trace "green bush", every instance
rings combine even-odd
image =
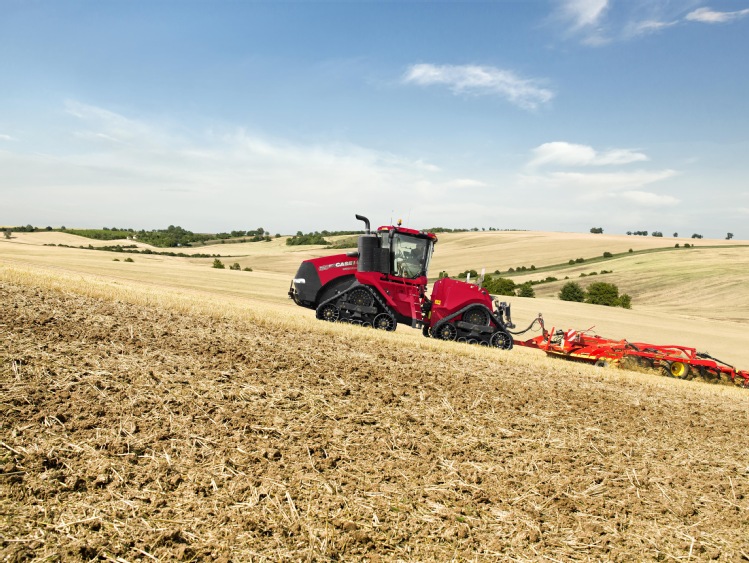
[[[603,257],[606,258],[612,258],[613,256],[614,255],[610,252],[607,251],[603,253]]]
[[[253,271],[252,268],[248,267],[246,267],[242,270],[244,271],[251,272]]]
[[[491,294],[497,295],[514,296],[517,285],[513,280],[506,278],[499,277],[495,278],[487,276],[484,281],[483,286]]]
[[[535,293],[533,288],[530,282],[526,282],[519,286],[516,293],[518,297],[535,298]]]
[[[241,267],[239,263],[236,262],[230,266],[229,269],[232,270],[238,271],[241,270]]]
[[[576,282],[567,282],[561,289],[558,295],[560,300],[578,302],[583,302],[585,299],[585,292],[581,286],[581,285]]]
[[[212,267],[215,268],[220,269],[224,269],[225,267],[225,265],[217,258],[215,259],[214,259]]]
[[[124,259],[124,262],[131,262],[131,263],[135,261],[131,258],[129,257]]]
[[[585,302],[588,303],[615,307],[620,305],[620,300],[618,287],[614,284],[605,282],[596,282],[589,285],[586,292]]]
[[[314,233],[302,234],[300,230],[296,236],[289,237],[286,241],[286,245],[326,245],[330,244],[321,233]]]

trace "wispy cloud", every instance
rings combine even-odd
[[[448,87],[454,94],[497,95],[524,109],[532,110],[551,101],[554,96],[552,91],[539,85],[539,80],[521,78],[511,71],[488,66],[470,65],[447,65],[418,64],[410,66],[403,78],[404,83],[425,86],[442,85]]]
[[[624,27],[623,34],[623,38],[633,38],[637,36],[659,32],[667,28],[672,27],[678,24],[678,20],[667,21],[651,20],[644,20],[631,22]]]
[[[675,3],[664,0],[629,0],[617,3],[615,11],[613,7],[613,0],[559,0],[553,19],[562,25],[566,35],[577,39],[583,44],[597,46],[617,41],[625,41],[634,39],[640,36],[662,32],[667,29],[692,22],[712,24],[729,23],[749,15],[749,9],[733,11],[717,11],[707,7],[694,8],[695,1]]]
[[[65,148],[53,154],[26,153],[0,150],[0,168],[3,172],[3,208],[12,210],[20,217],[40,217],[39,222],[85,226],[122,223],[122,216],[139,228],[157,228],[169,223],[209,231],[255,223],[262,217],[275,218],[276,225],[265,225],[274,231],[293,232],[329,225],[355,224],[351,202],[355,198],[358,208],[380,218],[418,208],[436,191],[445,195],[443,203],[449,211],[451,194],[470,187],[480,187],[480,182],[453,175],[424,160],[375,150],[349,143],[300,143],[262,135],[239,128],[200,131],[171,128],[151,119],[133,118],[102,108],[73,101],[66,103],[66,113],[74,119],[67,125]],[[280,201],[295,202],[287,211],[279,213]]]
[[[487,183],[473,179],[465,178],[460,178],[448,182],[447,185],[448,188],[462,189],[477,188],[482,188],[487,187]]]
[[[738,11],[724,12],[715,11],[707,7],[703,7],[693,11],[686,15],[685,19],[689,21],[694,21],[704,23],[709,23],[713,24],[720,23],[726,23],[745,17],[749,15],[749,9],[743,9]]]
[[[679,200],[673,196],[656,194],[650,192],[636,191],[626,191],[621,193],[621,197],[624,199],[643,206],[653,207],[660,206],[666,206],[678,204]]]
[[[607,198],[647,207],[661,205],[673,205],[679,202],[677,198],[667,195],[661,195],[645,189],[649,185],[677,176],[676,171],[670,169],[660,170],[635,170],[615,169],[622,166],[638,162],[648,161],[649,157],[641,151],[630,149],[613,149],[598,151],[590,146],[560,141],[543,144],[533,149],[525,172],[519,175],[519,183],[521,187],[545,190],[556,194],[563,193],[570,199],[588,202]],[[590,167],[609,167],[615,170],[601,172],[590,172]],[[575,167],[579,170],[568,170]]]
[[[565,19],[570,22],[573,29],[589,28],[598,24],[608,5],[608,0],[563,0],[560,4],[560,12]]]
[[[15,140],[12,136],[5,134],[0,134],[0,141],[11,141]]]
[[[597,151],[591,146],[559,141],[542,144],[532,150],[533,156],[529,163],[530,168],[545,165],[582,166],[597,166],[618,165],[650,160],[645,154],[632,149],[611,149],[601,152]]]

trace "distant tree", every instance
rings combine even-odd
[[[242,270],[244,271],[251,272],[253,271],[252,268],[248,267],[246,267]]]
[[[594,234],[601,234],[604,232],[603,228],[599,227],[594,227],[590,229],[590,232]]]
[[[626,309],[631,309],[631,297],[627,294],[623,294],[619,297],[619,301],[618,306],[619,306]]]
[[[216,258],[215,257],[212,267],[215,268],[219,269],[223,269],[226,267],[225,266],[221,261],[220,259]]]
[[[704,237],[700,234],[694,233],[691,237],[691,238],[696,239],[701,239]]]
[[[483,287],[491,294],[497,295],[514,296],[517,285],[513,280],[507,278],[499,277],[496,278],[487,276],[483,283]]]
[[[580,284],[576,282],[567,282],[561,289],[558,295],[560,300],[578,302],[583,302],[585,299],[585,292]]]
[[[731,232],[727,233],[726,240],[731,240],[733,237],[734,236],[733,233],[729,233]]]
[[[679,242],[678,244],[677,242],[675,245],[675,248],[679,248],[680,246]]]
[[[464,279],[470,276],[470,278],[474,280],[478,278],[479,274],[478,273],[475,269],[470,269],[472,270],[467,270],[457,275],[458,279]]]
[[[10,239],[12,234],[12,230],[10,228],[6,228],[4,232],[4,236],[6,239]]]
[[[674,232],[673,235],[674,238],[677,238],[678,236],[678,232]]]
[[[444,271],[441,271],[438,276],[439,279],[446,278],[450,277],[449,276],[448,272]]]
[[[662,232],[658,231],[653,231],[652,234],[653,237],[663,237],[663,236]]]
[[[535,298],[535,293],[531,283],[527,282],[522,284],[518,288],[516,293],[518,297]]]
[[[124,262],[129,262],[131,263],[135,261],[130,257],[128,257],[124,259]]]
[[[606,251],[603,253],[603,257],[606,258],[612,258],[613,256],[614,255],[610,252]]]
[[[614,284],[605,282],[596,282],[589,285],[586,292],[585,302],[588,303],[609,306],[620,306],[618,287]]]
[[[627,231],[626,233],[627,235],[631,235],[633,234],[632,231]]]
[[[238,271],[241,270],[241,267],[239,263],[236,262],[230,266],[229,269]]]

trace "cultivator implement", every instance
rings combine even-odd
[[[554,329],[547,331],[544,326],[543,317],[539,316],[524,333],[536,324],[540,325],[542,333],[536,337],[525,340],[514,339],[514,345],[538,349],[550,356],[602,366],[614,365],[627,369],[655,370],[666,376],[683,379],[691,379],[700,377],[709,381],[728,381],[749,389],[749,371],[741,370],[707,354],[699,352],[694,348],[677,345],[661,345],[623,340],[614,340],[592,334],[592,327],[583,331]]]

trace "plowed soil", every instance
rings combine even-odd
[[[0,282],[0,560],[221,561],[676,560],[749,560],[749,451],[746,445],[749,392],[688,382],[612,377],[585,367],[573,376],[511,363],[488,350],[455,354],[456,345],[422,344],[398,350],[373,330],[369,341],[310,329],[293,331],[273,323],[225,319]]]

